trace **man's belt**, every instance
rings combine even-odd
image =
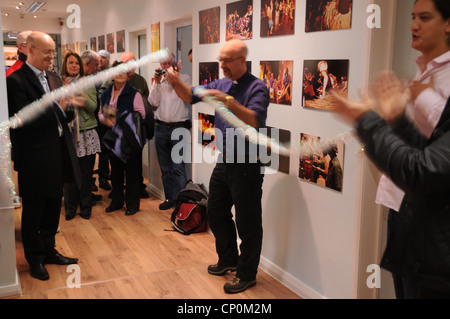
[[[155,120],[157,124],[171,128],[184,127],[185,125],[185,121],[181,122],[175,122],[169,123],[158,120]]]

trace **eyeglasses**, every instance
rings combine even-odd
[[[230,63],[236,60],[243,58],[243,56],[238,56],[240,57],[232,58],[225,58],[217,57],[217,60],[220,62],[226,63]]]
[[[49,56],[53,56],[53,57],[57,56],[57,51],[55,50],[43,50],[38,48],[34,46],[31,46],[34,48],[42,52],[43,52],[44,55]]]

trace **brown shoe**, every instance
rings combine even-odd
[[[224,285],[224,291],[229,294],[239,293],[244,291],[247,289],[256,285],[256,280],[250,281],[244,281],[237,277],[235,277],[229,282]]]

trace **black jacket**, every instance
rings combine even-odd
[[[72,136],[66,123],[73,118],[73,112],[66,112],[65,116],[61,109],[55,104],[46,109],[42,114],[32,121],[19,128],[11,130],[12,154],[15,169],[19,174],[19,192],[22,197],[27,195],[56,197],[62,196],[63,181],[75,181],[78,186],[81,184],[80,171]],[[9,116],[12,117],[23,108],[42,97],[45,93],[39,80],[30,67],[26,64],[7,78],[7,88]],[[52,72],[46,71],[49,86],[51,90],[58,89],[62,84],[60,77]],[[62,126],[63,132],[63,140],[59,137],[57,117]]]
[[[366,152],[380,170],[387,174],[395,184],[405,191],[405,196],[387,243],[387,246],[382,259],[381,266],[389,271],[408,277],[424,287],[450,294],[450,98],[439,122],[429,140],[419,134],[412,124],[403,119],[397,124],[396,128],[389,127],[383,119],[373,112],[369,112],[360,118],[357,125],[357,132],[365,146]]]

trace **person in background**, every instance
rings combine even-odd
[[[182,138],[178,135],[178,139],[172,139],[172,132],[178,128],[186,127],[189,116],[188,106],[183,101],[177,94],[173,86],[162,73],[166,71],[173,66],[174,60],[172,53],[167,60],[160,63],[161,69],[156,70],[154,84],[152,85],[148,101],[153,106],[157,108],[155,115],[155,133],[154,137],[158,160],[162,175],[162,179],[165,196],[165,201],[159,205],[159,210],[167,210],[175,207],[177,196],[180,191],[185,188],[187,180],[184,161],[179,162],[175,162],[172,157],[172,150],[177,144],[182,142]],[[186,74],[181,74],[179,77],[181,82],[191,85],[191,78]]]
[[[406,108],[406,114],[424,136],[429,137],[437,124],[450,94],[450,2],[446,0],[417,0],[412,13],[413,20],[411,24],[412,48],[421,52],[421,56],[417,59],[417,73],[410,87],[412,98]],[[388,223],[388,234],[392,231],[391,225],[397,217],[405,193],[397,186],[384,174],[380,180],[375,202],[389,208]],[[393,280],[397,299],[403,299],[408,293],[409,287],[403,283],[403,279],[393,274]],[[397,115],[394,111],[387,114],[382,114],[388,122]]]
[[[256,154],[250,154],[247,141],[246,146],[241,149],[234,143],[234,149],[229,149],[228,144],[233,145],[233,141],[227,141],[226,131],[234,128],[216,113],[215,122],[216,131],[221,130],[223,141],[216,140],[217,145],[222,154],[219,159],[212,173],[209,185],[209,196],[207,210],[209,224],[216,240],[216,249],[219,258],[218,263],[208,267],[208,273],[212,275],[223,276],[229,271],[236,271],[235,277],[224,285],[224,292],[229,293],[238,293],[256,285],[256,276],[261,254],[263,233],[262,224],[262,187],[264,176],[261,163],[257,161]],[[223,72],[226,78],[215,81],[205,86],[206,90],[205,95],[214,97],[221,102],[244,123],[257,129],[266,127],[267,112],[270,101],[269,91],[265,83],[248,72],[246,61],[248,50],[246,44],[241,40],[234,39],[227,42],[221,48],[219,58]],[[201,101],[190,86],[182,81],[177,73],[171,67],[168,72],[167,79],[175,89],[177,94],[186,102],[195,103]],[[237,241],[237,234],[241,238],[241,243],[238,250]],[[235,222],[231,211],[233,204],[235,208]]]
[[[111,202],[105,211],[109,213],[122,209],[125,201],[126,205],[126,216],[135,215],[139,211],[140,205],[140,198],[139,194],[140,182],[138,164],[141,159],[141,154],[133,154],[125,163],[114,154],[110,152],[111,174],[112,189],[111,196]],[[113,83],[101,96],[101,107],[99,111],[99,120],[110,129],[112,129],[117,119],[126,112],[138,111],[145,119],[145,109],[142,95],[128,83],[128,75],[126,73],[114,76]],[[114,67],[123,63],[115,61],[111,67]],[[124,184],[126,176],[125,197],[124,199]]]
[[[6,77],[7,77],[22,67],[22,66],[27,59],[26,51],[27,52],[26,42],[28,37],[32,32],[33,31],[22,31],[18,36],[16,41],[18,50],[18,59],[11,67],[10,66],[6,72]]]
[[[50,276],[44,264],[68,265],[77,263],[79,259],[62,256],[55,248],[55,237],[59,224],[64,182],[74,179],[79,187],[81,183],[78,162],[72,137],[67,124],[74,117],[70,105],[77,103],[68,99],[60,101],[56,101],[35,119],[17,129],[11,130],[12,151],[14,160],[14,168],[18,173],[19,194],[22,198],[22,216],[21,223],[22,241],[26,260],[29,264],[31,276],[40,280],[48,280]],[[9,116],[12,117],[28,105],[40,99],[46,94],[62,86],[61,80],[59,76],[47,70],[56,55],[56,45],[52,38],[46,33],[35,31],[30,34],[27,39],[27,60],[22,67],[7,78],[7,88]]]
[[[110,54],[108,51],[104,50],[100,50],[98,53],[99,57],[100,55],[99,71],[103,71],[109,69],[110,67]]]
[[[91,193],[92,187],[92,180],[96,154],[101,151],[100,144],[100,140],[96,130],[97,124],[97,120],[94,113],[96,109],[96,105],[92,103],[86,103],[86,99],[82,96],[77,97],[82,99],[78,107],[74,109],[75,117],[71,124],[72,133],[76,149],[81,173],[82,181],[80,190],[74,182],[66,183],[64,187],[64,203],[66,216],[66,220],[70,220],[75,217],[78,206],[80,206],[80,216],[85,219],[90,219],[92,208],[92,197]],[[83,64],[79,54],[72,52],[68,52],[64,58],[62,69],[62,75],[63,85],[69,85],[84,76]]]
[[[84,76],[92,76],[97,74],[99,70],[100,64],[100,56],[95,51],[87,50],[81,53],[81,59],[83,63]],[[98,114],[98,91],[101,86],[95,86],[88,88],[84,96],[86,98],[86,102],[85,107],[89,109],[95,108],[94,114]],[[97,201],[102,199],[102,195],[92,193],[92,205],[95,205]],[[92,190],[94,191],[99,190],[95,184],[95,179],[92,175]],[[101,142],[102,135],[100,134],[99,123],[97,129],[97,134]],[[103,151],[103,148],[99,156],[100,158]],[[109,163],[108,165],[108,173],[109,171]],[[109,176],[109,172],[108,175],[106,178]],[[101,179],[99,176],[99,180]],[[97,121],[98,124],[98,118]]]
[[[149,92],[148,84],[144,77],[132,70],[128,74],[128,81],[131,86],[139,90],[140,94],[142,95],[145,100],[148,100]],[[140,193],[140,198],[149,198],[149,195],[145,189],[146,187],[143,178],[142,157],[141,153],[141,160],[138,167],[140,176],[140,186],[141,184]],[[131,52],[124,52],[121,57],[121,62],[125,63],[134,60],[136,60],[135,55]]]

